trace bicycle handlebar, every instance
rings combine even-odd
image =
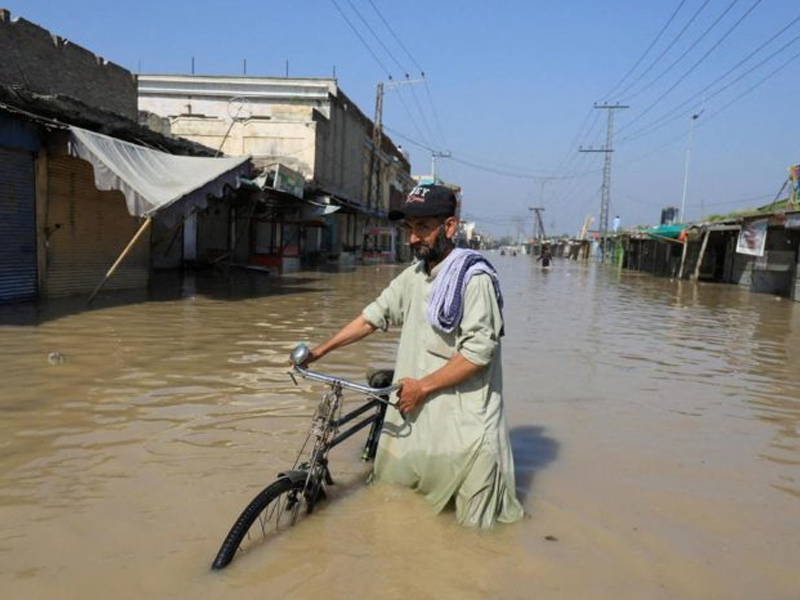
[[[386,396],[399,389],[399,385],[395,384],[382,388],[375,388],[317,372],[311,371],[294,363],[293,368],[304,378],[328,384],[337,386],[374,397]]]

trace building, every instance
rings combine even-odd
[[[139,108],[145,120],[168,119],[171,133],[205,145],[232,156],[251,155],[255,166],[273,173],[279,171],[299,173],[304,180],[302,198],[325,212],[324,206],[338,206],[312,219],[303,215],[311,209],[274,194],[274,187],[265,190],[272,208],[256,207],[249,225],[249,259],[251,263],[277,262],[285,266],[310,250],[347,263],[370,254],[377,256],[396,253],[392,250],[398,231],[385,219],[391,203],[405,196],[413,186],[408,159],[385,135],[376,154],[380,176],[376,193],[370,189],[370,170],[373,163],[373,122],[339,89],[336,79],[175,75],[139,75]]]
[[[625,232],[614,238],[614,246],[620,250],[620,264],[624,267],[678,279],[686,279],[739,285],[757,293],[767,293],[800,300],[800,215],[795,204],[783,201],[742,214],[686,225],[669,225]]]
[[[252,168],[246,159],[214,159],[212,151],[197,144],[161,135],[139,125],[134,74],[22,18],[12,19],[8,11],[0,10],[0,143],[0,303],[93,292],[125,250],[125,255],[106,285],[106,289],[145,288],[156,258],[150,243],[163,231],[179,231],[185,213],[207,213],[209,194],[222,195],[238,185],[238,178]],[[158,165],[163,176],[136,177],[144,164]]]

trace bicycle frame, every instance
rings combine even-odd
[[[329,442],[325,443],[322,455],[323,460],[328,451],[343,442],[362,429],[371,426],[362,455],[362,460],[367,461],[372,460],[376,453],[379,434],[384,418],[387,405],[396,406],[396,404],[388,400],[390,394],[398,389],[398,385],[392,385],[380,388],[371,387],[309,370],[295,364],[292,369],[305,379],[321,382],[331,387],[332,391],[341,400],[342,390],[347,389],[367,396],[370,400],[349,412],[336,418],[328,419],[328,425],[337,433]],[[374,412],[365,418],[360,420],[343,431],[338,431],[341,427],[357,419],[374,408]]]
[[[305,441],[290,470],[279,473],[277,479],[262,490],[245,508],[227,534],[212,564],[214,570],[222,569],[229,564],[253,526],[260,527],[262,535],[266,536],[268,527],[278,532],[282,517],[284,526],[294,525],[303,506],[309,515],[318,501],[326,497],[326,486],[333,484],[328,464],[328,452],[360,430],[369,427],[370,431],[362,455],[362,460],[368,461],[374,459],[387,405],[398,406],[388,398],[400,386],[371,387],[307,370],[302,365],[307,361],[309,350],[301,344],[291,354],[290,361],[294,367],[290,375],[298,374],[304,378],[324,383],[329,387],[315,412]],[[343,415],[343,390],[351,390],[367,396],[369,400]],[[370,376],[370,384],[392,380],[387,371]],[[312,438],[313,447],[306,463],[298,464]]]

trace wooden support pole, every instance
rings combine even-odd
[[[683,277],[685,266],[686,259],[688,251],[688,239],[685,239],[683,243],[682,253],[679,271],[678,278],[680,281]]]
[[[124,259],[130,252],[152,222],[152,217],[148,215],[142,225],[125,248],[117,259],[97,286],[86,303],[90,305],[98,293],[108,280],[113,274]]]
[[[706,230],[700,250],[699,254],[692,279],[696,282],[698,280],[705,252],[710,235],[710,231]]]
[[[674,243],[680,244],[684,243],[683,242],[677,239],[659,235],[659,234],[648,233],[647,235],[657,240]]]

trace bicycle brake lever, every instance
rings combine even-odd
[[[295,385],[296,386],[298,386],[298,383],[295,377],[293,372],[289,371],[288,373]]]

